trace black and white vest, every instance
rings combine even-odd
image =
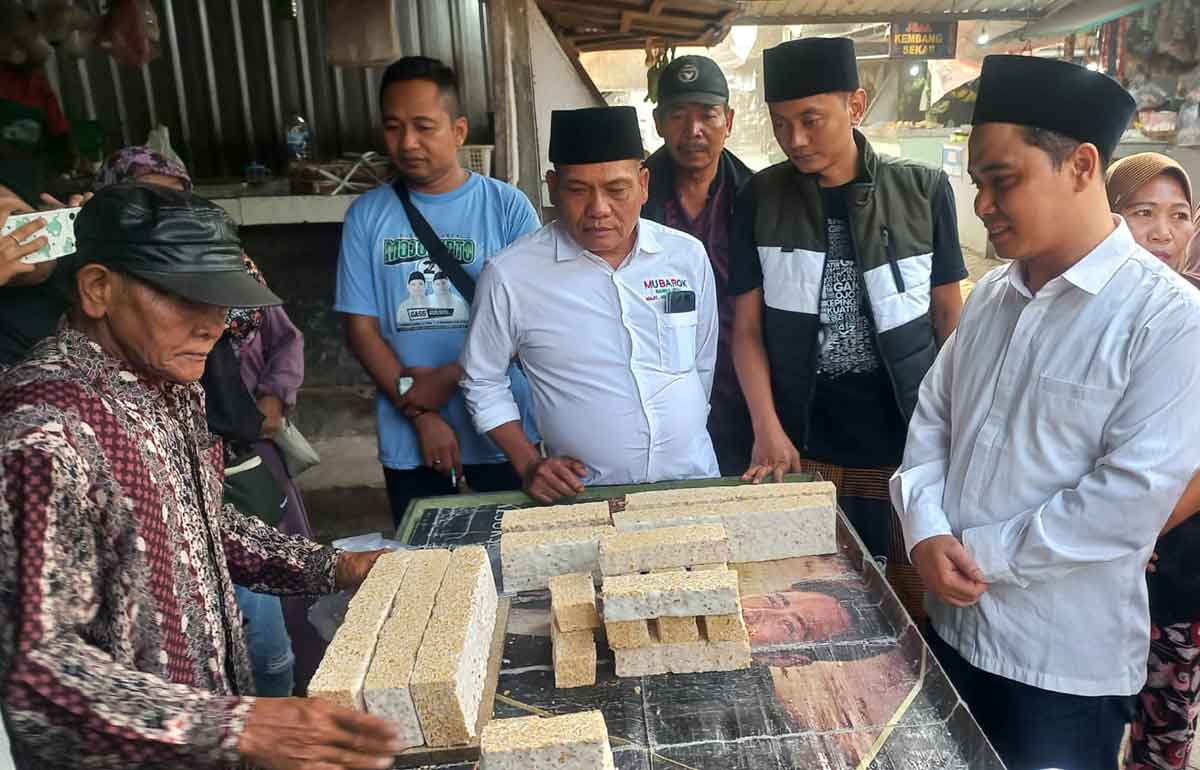
[[[897,405],[907,422],[915,408],[920,382],[936,357],[936,343],[930,314],[934,219],[931,205],[945,174],[939,170],[916,162],[876,154],[865,137],[856,132],[863,174],[849,189],[850,230],[861,283],[881,358],[891,381]],[[788,160],[759,172],[751,180],[755,201],[754,238],[763,273],[764,334],[777,410],[786,431],[799,446],[806,442],[817,367],[819,316],[828,231],[817,176],[800,173]]]

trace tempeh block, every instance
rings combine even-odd
[[[467,743],[475,736],[480,703],[482,699],[498,600],[488,557],[484,547],[466,546],[452,551],[446,575],[438,592],[432,617],[420,646],[410,684],[410,690],[427,745],[438,747]]]
[[[501,535],[501,559],[504,590],[510,592],[544,589],[548,587],[549,578],[559,575],[574,573],[598,574],[599,541],[602,535],[612,531],[612,527],[584,527],[544,531],[506,533]]]
[[[827,500],[832,504],[836,498],[836,486],[829,481],[813,482],[796,482],[749,484],[639,492],[626,495],[625,510],[657,508],[681,508],[697,504],[705,504],[728,501],[804,496],[816,496]]]
[[[505,512],[502,517],[501,528],[502,533],[536,531],[593,526],[607,526],[611,524],[608,502],[595,502],[570,505],[561,505],[511,510]]]
[[[608,644],[611,649],[626,649],[646,646],[653,643],[648,620],[634,620],[632,621],[605,621],[605,630]]]
[[[738,500],[702,504],[698,503],[672,508],[652,508],[625,511],[614,515],[614,521],[618,529],[629,531],[688,525],[720,523],[726,528],[731,562],[755,562],[836,552],[836,506],[825,494],[787,497]]]
[[[308,696],[324,699],[343,707],[364,711],[363,685],[374,654],[380,630],[389,616],[392,604],[409,563],[410,551],[396,551],[381,555],[351,600],[344,619],[327,648],[324,656],[308,687]]]
[[[597,609],[595,588],[591,574],[574,573],[550,578],[549,585],[551,600],[552,617],[564,632],[588,630],[599,627],[600,621]]]
[[[700,524],[639,531],[614,531],[600,540],[599,559],[601,573],[606,576],[627,574],[710,563],[726,562],[729,558],[729,546],[724,527],[720,524]]]
[[[701,617],[701,623],[704,633],[704,639],[711,642],[726,641],[738,641],[748,638],[748,633],[741,612],[722,615],[713,615]]]
[[[709,571],[616,576],[605,578],[603,588],[604,617],[606,621],[652,619],[666,616],[683,617],[731,613],[739,610],[737,573],[731,570]]]
[[[597,653],[593,630],[564,631],[552,620],[552,652],[556,688],[570,688],[594,685],[596,681]]]
[[[676,644],[700,641],[699,625],[696,617],[659,617],[654,622],[657,631],[658,639],[665,644]]]
[[[750,642],[746,639],[741,641],[703,642],[680,644],[655,644],[648,647],[614,650],[616,675],[620,677],[631,677],[673,673],[693,673],[711,671],[726,671],[748,668],[751,664]]]
[[[365,682],[364,693],[367,711],[388,720],[396,727],[404,748],[424,745],[425,741],[410,689],[410,682],[419,648],[429,622],[436,598],[450,561],[450,552],[443,549],[411,551],[409,566],[399,586],[392,612],[383,626]]]
[[[595,710],[547,718],[531,717],[492,720],[483,730],[480,749],[481,756],[480,770],[613,770],[614,765],[605,722],[601,711]]]

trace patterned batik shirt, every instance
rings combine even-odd
[[[253,702],[252,674],[232,583],[279,595],[328,593],[334,589],[335,550],[289,537],[222,504],[221,446],[207,430],[200,387],[151,381],[130,371],[79,332],[65,330],[39,344],[26,360],[0,375],[0,699],[18,769],[235,767],[237,745]]]

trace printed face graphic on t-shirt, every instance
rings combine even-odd
[[[396,331],[430,329],[465,328],[469,319],[469,307],[417,237],[385,238],[382,245],[383,262],[386,268],[403,270],[410,274],[407,295],[400,298],[395,314]],[[450,254],[464,267],[476,262],[478,248],[474,238],[455,236],[443,236],[442,240]]]

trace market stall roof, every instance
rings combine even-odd
[[[979,19],[1037,20],[1070,4],[1072,0],[847,0],[841,3],[828,0],[742,0],[738,3],[740,11],[736,24],[813,24],[890,21],[900,19],[908,21],[947,21]]]
[[[562,40],[580,51],[627,49],[641,49],[649,46],[714,46],[724,38],[737,15],[739,4],[736,0],[605,0],[598,2],[587,0],[538,0],[539,6]]]

